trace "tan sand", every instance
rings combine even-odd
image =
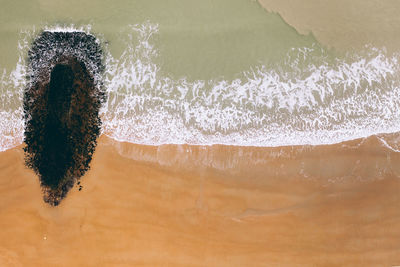
[[[296,28],[297,31],[303,34],[313,33],[317,40],[326,45],[340,50],[345,49],[353,48],[357,49],[368,44],[378,47],[385,47],[390,51],[400,51],[400,1],[396,0],[309,0],[305,1],[289,0],[258,0],[263,7],[270,11],[279,13],[287,23]]]
[[[58,208],[43,203],[37,177],[23,165],[23,153],[20,147],[0,153],[0,266],[385,266],[400,265],[400,155],[386,146],[398,147],[399,135],[385,137],[387,145],[378,136],[335,145],[311,147],[255,148],[218,146],[206,147],[171,145],[156,147],[120,143],[102,136],[90,170],[82,179],[83,190],[74,187]]]

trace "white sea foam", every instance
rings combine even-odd
[[[384,51],[367,47],[364,52],[357,55],[349,55],[341,59],[330,60],[323,52],[314,47],[290,51],[283,65],[274,67],[258,66],[246,71],[238,79],[232,80],[191,81],[186,78],[176,80],[163,76],[159,68],[153,61],[158,52],[151,41],[151,36],[157,32],[157,25],[146,24],[133,26],[127,49],[118,60],[108,56],[106,85],[109,101],[102,111],[105,133],[118,140],[138,143],[159,145],[169,143],[249,145],[256,146],[271,146],[313,144],[329,144],[385,132],[395,132],[400,130],[400,85],[398,77],[398,56],[387,57]]]
[[[68,25],[56,24],[58,25],[49,25],[45,26],[43,30],[45,31],[52,32],[83,32],[89,34],[91,33],[91,28],[92,28],[90,24],[86,25],[78,26],[72,24]]]
[[[155,61],[159,53],[151,37],[158,33],[158,26],[150,23],[131,26],[126,35],[126,49],[119,59],[114,58],[108,51],[106,57],[106,72],[103,80],[109,98],[101,110],[103,122],[103,132],[116,140],[151,145],[188,143],[204,145],[217,144],[263,146],[301,145],[308,144],[314,145],[336,143],[380,133],[398,132],[400,128],[400,85],[398,59],[399,55],[388,56],[384,51],[369,47],[355,55],[348,55],[342,58],[330,59],[326,52],[316,47],[291,50],[281,65],[269,66],[256,66],[239,74],[236,80],[191,80],[187,78],[175,79],[164,75]],[[22,107],[15,110],[6,109],[9,100],[22,97],[24,64],[22,59],[16,66],[15,75],[5,73],[1,76],[2,104],[0,111],[6,118],[0,125],[0,151],[21,143],[23,130]],[[19,50],[26,52],[27,46]],[[24,58],[23,52],[20,58]]]
[[[26,84],[25,75],[26,77],[25,52],[27,51],[28,43],[28,35],[26,32],[23,38],[18,42],[19,59],[14,70],[9,73],[4,68],[0,76],[0,152],[16,146],[23,142],[24,125],[22,104],[23,90]]]

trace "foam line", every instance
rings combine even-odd
[[[384,50],[368,47],[356,54],[349,54],[340,58],[330,59],[328,52],[316,47],[306,47],[302,49],[291,49],[281,65],[271,66],[258,65],[239,73],[236,80],[191,80],[186,77],[175,79],[164,75],[156,61],[159,52],[152,38],[158,33],[158,25],[149,23],[130,26],[124,37],[126,47],[120,58],[114,58],[106,48],[107,55],[105,59],[106,70],[103,78],[108,100],[100,111],[103,122],[102,132],[117,140],[150,145],[173,144],[186,144],[206,145],[219,144],[249,146],[271,146],[332,144],[382,133],[400,132],[400,104],[399,55],[388,55]],[[27,44],[21,39],[20,46],[20,59],[13,73],[6,73],[1,76],[2,105],[0,111],[9,114],[0,126],[0,150],[5,150],[21,142],[20,130],[23,123],[15,121],[19,113],[18,98],[23,91],[24,83],[20,78],[24,76],[24,53],[27,49]],[[70,31],[74,26],[65,28]]]

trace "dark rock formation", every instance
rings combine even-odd
[[[99,115],[99,110],[105,99],[101,81],[101,77],[104,67],[102,63],[102,51],[98,41],[94,36],[81,32],[43,32],[33,43],[28,55],[29,70],[28,83],[24,96],[25,138],[25,145],[26,164],[36,172],[39,177],[44,194],[44,200],[53,205],[58,205],[61,200],[78,179],[89,169],[89,165],[96,146],[96,140],[100,134],[101,122]]]

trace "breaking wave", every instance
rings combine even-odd
[[[102,106],[103,133],[119,141],[153,145],[182,143],[204,145],[218,144],[252,146],[314,145],[335,143],[382,133],[400,132],[400,103],[399,54],[389,55],[383,50],[368,47],[356,54],[333,58],[324,50],[317,46],[291,50],[280,64],[255,66],[238,74],[236,79],[194,80],[184,77],[177,79],[167,75],[155,62],[160,53],[152,39],[158,32],[158,25],[149,23],[130,26],[123,36],[126,48],[120,58],[115,58],[106,51],[104,83],[108,101]],[[20,57],[15,70],[9,73],[4,70],[0,77],[0,150],[5,150],[23,142],[22,97],[25,84],[25,58],[30,39],[35,32],[24,33],[19,44]]]

